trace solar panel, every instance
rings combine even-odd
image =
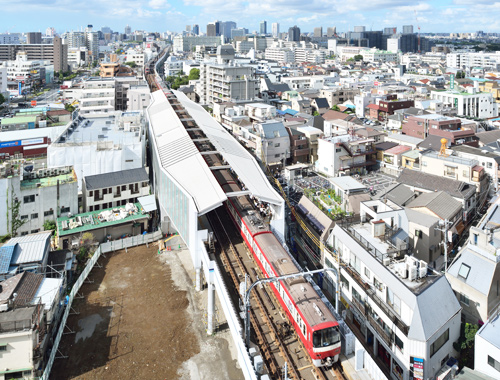
[[[6,245],[8,246],[4,246],[0,247],[0,274],[4,274],[9,272],[8,271],[13,253],[14,253],[15,245]]]

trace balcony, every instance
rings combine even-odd
[[[392,346],[392,336],[388,334],[384,328],[370,315],[368,315],[368,320],[370,324],[377,333],[379,336],[386,344],[389,348]]]
[[[351,304],[353,306],[364,316],[366,316],[366,309],[364,303],[363,303],[354,297],[352,297]]]

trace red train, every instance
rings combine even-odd
[[[312,359],[315,366],[328,366],[338,361],[341,348],[341,341],[338,323],[334,316],[318,295],[310,283],[305,278],[295,278],[281,281],[275,285],[271,283],[271,287],[286,313],[291,323]],[[275,236],[264,224],[251,204],[248,197],[233,198],[226,203],[233,220],[240,229],[241,234],[263,273],[267,277],[271,277],[300,272],[290,256]]]
[[[315,366],[331,365],[338,361],[341,349],[341,340],[338,322],[334,316],[318,295],[310,283],[304,278],[282,280],[277,284],[269,284],[287,315],[291,324],[311,357]],[[226,202],[229,213],[240,230],[241,234],[259,266],[266,277],[271,277],[300,272],[298,268],[288,253],[263,221],[249,197],[243,196],[232,198]],[[228,170],[216,170],[214,175],[223,188],[229,192],[241,190],[240,186]],[[169,91],[156,73],[155,77],[156,85],[168,95]],[[219,161],[216,155],[204,155],[205,160]]]

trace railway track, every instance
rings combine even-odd
[[[290,353],[292,343],[297,342],[302,345],[294,332],[294,340],[286,343],[282,336],[282,331],[276,317],[273,318],[272,314],[276,315],[279,310],[282,318],[284,314],[272,291],[267,292],[263,287],[257,287],[253,293],[251,299],[253,306],[250,317],[255,339],[261,349],[269,375],[276,379],[284,378],[283,367],[280,363],[287,363],[288,379],[317,379],[326,380],[335,378],[344,379],[340,371],[335,372],[315,367],[303,347],[297,353],[296,348]],[[208,217],[217,239],[220,250],[220,260],[233,282],[235,289],[239,289],[240,283],[245,280],[245,273],[250,279],[249,285],[256,280],[258,276],[257,267],[249,251],[244,249],[250,260],[243,260],[239,250],[232,244],[235,238],[241,238],[235,227],[226,228],[221,220],[230,220],[229,214],[223,209],[211,212]],[[298,363],[300,357],[307,358],[309,365],[302,366]],[[285,316],[286,323],[288,322]]]

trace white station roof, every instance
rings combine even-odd
[[[239,178],[253,195],[264,201],[278,205],[282,204],[283,200],[274,189],[271,185],[255,159],[236,139],[205,111],[203,107],[196,103],[188,99],[184,93],[177,91],[172,91],[178,100],[210,140],[217,150],[229,164],[237,174]]]
[[[152,101],[147,110],[153,132],[156,145],[163,169],[193,198],[199,214],[205,213],[221,205],[227,198],[202,156],[199,152],[162,90],[152,93]]]

